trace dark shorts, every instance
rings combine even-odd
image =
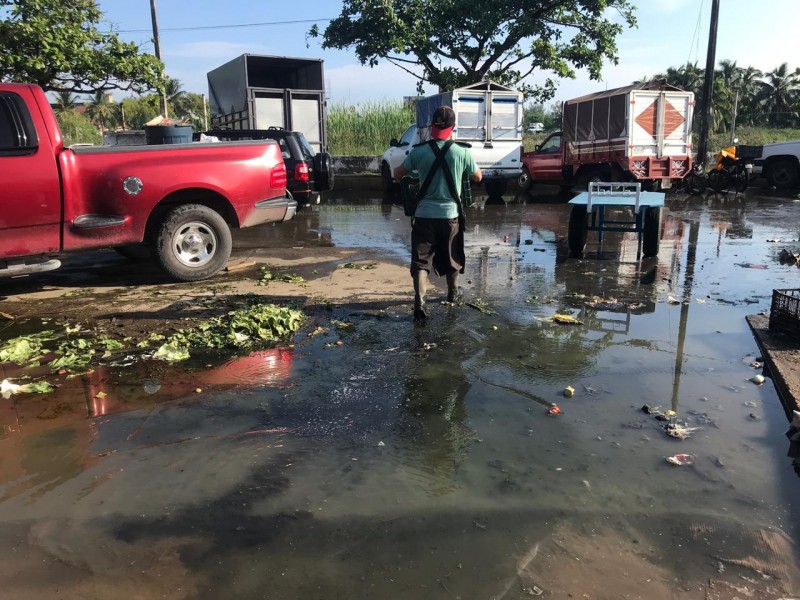
[[[447,275],[454,272],[463,272],[465,263],[463,229],[459,219],[441,219],[419,218],[415,217],[412,222],[412,249],[411,272],[412,276],[421,269],[430,273],[432,269],[440,276]]]

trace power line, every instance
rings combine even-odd
[[[221,25],[196,26],[178,27],[162,27],[159,31],[193,31],[222,29],[245,28],[267,26],[313,23],[321,21],[331,21],[333,18],[320,18],[314,19],[283,21]],[[152,29],[130,29],[126,30],[118,30],[112,33],[151,33]]]

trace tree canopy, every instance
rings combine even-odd
[[[115,33],[103,32],[97,29],[103,15],[93,0],[0,0],[0,81],[36,83],[46,90],[88,93],[114,89],[131,90],[141,92],[157,88],[162,80],[163,64],[152,55],[142,53],[136,44],[124,42]]]
[[[384,59],[418,78],[418,90],[426,81],[445,90],[489,79],[507,85],[513,85],[542,100],[552,98],[556,84],[549,76],[575,78],[575,69],[585,68],[592,79],[600,79],[604,60],[618,63],[616,39],[625,26],[635,27],[634,8],[628,0],[494,0],[490,3],[480,0],[344,0],[341,14],[330,22],[322,34],[316,25],[308,32],[311,37],[323,36],[323,48],[353,48],[360,62],[373,67]],[[541,85],[533,86],[522,82],[537,70],[549,74]]]

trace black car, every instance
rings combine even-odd
[[[264,130],[214,130],[203,132],[206,136],[213,136],[222,141],[234,141],[272,139],[279,143],[287,171],[287,190],[299,205],[320,203],[320,193],[333,189],[334,176],[331,157],[327,152],[315,153],[313,149],[303,133],[274,127]],[[194,136],[195,142],[201,138],[197,132]]]

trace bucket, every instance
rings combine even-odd
[[[192,139],[193,129],[191,125],[156,125],[154,126],[145,126],[145,131],[146,143],[149,145],[172,144],[186,144],[191,143]]]

